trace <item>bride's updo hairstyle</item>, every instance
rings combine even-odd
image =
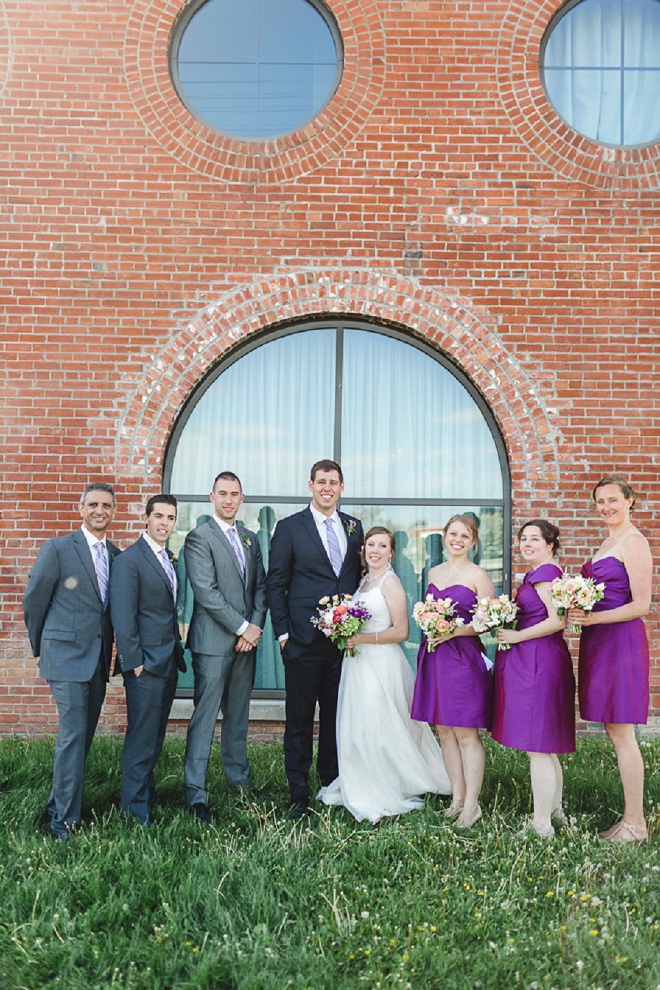
[[[557,556],[560,549],[559,528],[555,525],[546,520],[540,519],[533,519],[524,523],[519,529],[517,535],[519,541],[525,529],[533,526],[539,529],[544,540],[551,548],[553,552],[553,556]]]
[[[607,485],[614,485],[618,487],[624,498],[633,500],[629,510],[633,510],[636,500],[636,493],[632,487],[620,476],[613,475],[603,478],[596,484],[592,492],[592,497],[595,502],[597,495],[597,491],[601,488]]]
[[[395,551],[396,540],[393,532],[382,526],[374,526],[367,532],[364,538],[364,543],[362,547],[361,553],[362,573],[364,574],[368,571],[368,566],[366,561],[365,550],[367,540],[372,536],[379,535],[388,535],[393,555]]]
[[[479,540],[477,523],[472,515],[464,514],[456,514],[450,518],[450,519],[442,530],[443,538],[445,538],[450,527],[455,522],[460,522],[468,531],[472,539],[472,543],[476,546]]]

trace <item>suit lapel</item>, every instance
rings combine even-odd
[[[308,533],[316,546],[318,551],[323,557],[332,576],[336,577],[335,573],[320,535],[314,518],[308,506],[302,513],[303,522]]]
[[[356,529],[357,531],[357,525],[351,527],[350,524],[354,521],[351,517],[339,512],[339,516],[347,539],[347,549],[342,564],[342,572],[349,557],[349,550],[352,546],[354,541],[357,540]],[[351,532],[349,532],[349,527],[351,528]],[[358,547],[358,555],[360,549]]]
[[[99,599],[102,602],[101,594],[99,589],[98,580],[92,557],[91,550],[83,533],[79,530],[73,533],[74,545]]]
[[[171,599],[173,597],[170,582],[165,570],[151,548],[141,536],[137,542],[138,547],[145,556],[145,559],[151,567],[155,570],[159,577],[164,583]]]
[[[218,524],[210,519],[208,524],[211,528],[211,532],[220,545],[233,566],[234,566],[242,583],[244,580],[236,554],[228,538]],[[247,575],[247,553],[246,555],[246,577]]]

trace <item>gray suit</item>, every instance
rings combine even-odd
[[[168,576],[149,544],[141,537],[123,553],[113,568],[110,586],[111,613],[116,635],[118,658],[122,670],[127,704],[127,729],[122,758],[122,814],[136,818],[143,824],[149,824],[149,802],[154,798],[155,788],[153,771],[161,751],[178,678],[177,669],[185,671],[186,667],[180,641],[176,606]],[[137,667],[144,667],[139,677],[133,672]]]
[[[244,580],[234,549],[216,521],[212,519],[187,535],[183,552],[187,573],[194,595],[194,604],[187,644],[193,654],[194,688],[194,710],[188,729],[184,769],[186,800],[190,806],[208,801],[205,781],[217,717],[221,709],[223,714],[221,745],[222,762],[230,786],[246,784],[251,777],[247,757],[247,737],[250,695],[254,682],[256,651],[236,652],[237,632],[245,621],[263,628],[266,614],[264,568],[257,536],[240,526],[239,531],[244,551],[246,571]]]
[[[54,761],[53,784],[47,807],[52,833],[63,836],[80,821],[85,762],[94,734],[105,695],[111,660],[113,635],[109,609],[102,601],[91,552],[81,529],[71,534],[45,541],[30,573],[23,601],[24,616],[34,656],[39,658],[41,676],[47,679],[58,709],[59,725]],[[110,573],[112,561],[121,551],[106,540]]]

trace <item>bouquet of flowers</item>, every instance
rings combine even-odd
[[[551,583],[550,590],[552,604],[556,607],[559,617],[563,616],[568,609],[577,608],[587,611],[591,611],[596,603],[604,597],[605,583],[596,584],[593,578],[586,578],[580,575],[572,576],[564,572],[561,577],[556,579]],[[581,628],[570,623],[569,629],[572,634],[580,634]]]
[[[471,624],[475,631],[480,633],[499,628],[516,629],[516,617],[518,610],[517,604],[505,593],[495,598],[485,597],[479,600],[472,612],[473,618]],[[510,649],[510,644],[499,644],[498,649],[505,650]]]
[[[331,598],[327,596],[320,599],[317,610],[320,615],[311,617],[311,622],[342,651],[346,651],[348,656],[356,656],[356,648],[348,648],[346,644],[348,639],[361,631],[372,614],[358,601],[354,602],[351,595],[345,594],[341,596],[335,595]]]
[[[422,632],[427,638],[430,644],[464,624],[464,619],[455,615],[455,606],[451,598],[442,599],[435,599],[432,594],[428,594],[423,602],[417,602],[413,607],[413,619]]]

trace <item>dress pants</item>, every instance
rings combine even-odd
[[[287,642],[283,653],[286,691],[284,747],[285,769],[292,800],[296,803],[306,804],[308,800],[308,776],[312,761],[315,706],[318,698],[319,710],[319,735],[317,759],[317,769],[322,785],[326,786],[338,776],[336,732],[336,716],[338,689],[341,673],[342,655],[330,642],[321,644],[314,656],[301,654],[297,646],[292,650]]]
[[[49,686],[57,707],[59,724],[54,758],[53,783],[47,805],[46,813],[53,835],[63,835],[80,823],[86,757],[91,746],[106,692],[105,666],[100,656],[93,677],[85,682],[49,680]]]
[[[221,749],[222,763],[230,787],[244,785],[250,782],[250,770],[247,755],[247,740],[250,697],[254,682],[256,663],[256,650],[245,653],[233,652],[224,656],[193,653],[194,691],[194,710],[188,728],[184,767],[185,795],[187,804],[208,803],[206,777],[218,714],[222,709]]]
[[[127,728],[122,757],[122,784],[121,807],[123,815],[134,817],[142,824],[149,824],[149,804],[155,796],[154,768],[163,746],[167,724],[177,685],[178,673],[173,657],[164,676],[157,676],[144,669],[138,677],[132,670],[123,674],[127,708]]]

